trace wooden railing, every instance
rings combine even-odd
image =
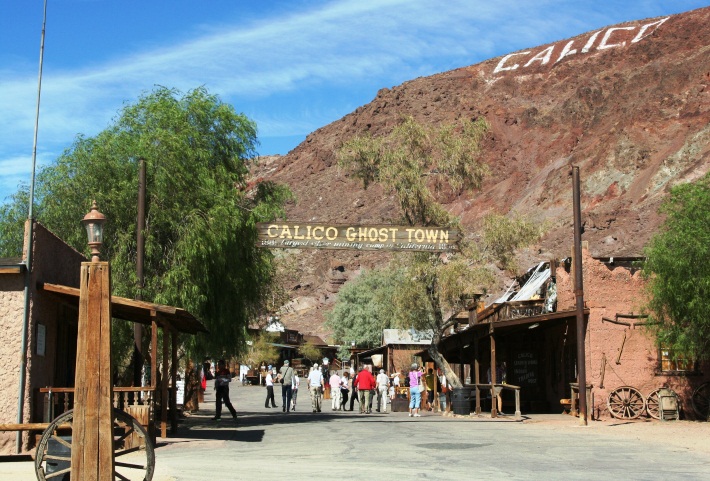
[[[148,424],[155,421],[155,387],[114,387],[112,404],[114,408],[120,409],[127,412],[135,417],[143,424]],[[40,388],[39,392],[44,394],[44,401],[43,422],[50,422],[59,415],[74,408],[74,388],[45,387],[47,388]],[[139,411],[148,411],[139,418],[134,414]]]
[[[476,413],[480,415],[480,390],[488,390],[491,394],[492,409],[496,402],[496,397],[493,389],[499,387],[505,390],[512,390],[515,394],[515,417],[518,419],[522,418],[520,406],[520,388],[521,387],[509,384],[466,384],[466,387],[472,387],[476,397]]]

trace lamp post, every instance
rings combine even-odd
[[[92,256],[91,261],[93,263],[99,262],[99,258],[100,248],[103,242],[103,226],[106,220],[106,218],[98,209],[96,201],[94,200],[91,207],[90,212],[85,215],[81,222],[85,226],[87,233],[89,247],[90,247]]]
[[[103,226],[106,220],[94,201],[90,211],[82,221],[86,229],[92,257],[90,262],[82,262],[81,267],[80,292],[76,362],[74,416],[71,451],[71,479],[84,480],[104,480],[113,479],[114,466],[112,429],[113,423],[111,364],[111,323],[110,267],[108,262],[99,260],[100,247],[103,241]]]

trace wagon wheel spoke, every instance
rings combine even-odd
[[[145,446],[138,446],[130,448],[129,448],[118,451],[115,452],[115,457],[118,457],[133,453],[134,452],[145,450]]]
[[[71,443],[68,442],[61,437],[55,433],[52,435],[52,439],[60,444],[61,444],[70,449],[71,449]]]
[[[143,465],[128,463],[116,462],[115,465],[117,467],[122,467],[134,469],[146,469],[146,467],[147,466]]]
[[[58,476],[62,476],[65,474],[70,472],[71,471],[71,467],[64,469],[50,474],[45,476],[45,479],[50,479]]]
[[[130,481],[129,478],[128,478],[124,476],[120,473],[116,471],[114,471],[115,480],[116,479],[117,479],[121,481]]]

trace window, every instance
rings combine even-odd
[[[660,350],[660,370],[664,373],[675,373],[679,374],[694,373],[696,372],[696,367],[695,362],[682,356],[677,356],[673,349],[662,347]]]

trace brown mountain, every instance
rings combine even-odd
[[[389,132],[403,116],[410,115],[423,122],[433,124],[460,119],[484,118],[491,124],[481,157],[493,171],[480,192],[462,196],[446,195],[440,200],[452,212],[460,215],[468,232],[474,232],[482,216],[489,213],[517,213],[552,225],[535,252],[540,259],[568,257],[572,240],[572,190],[570,166],[577,165],[581,170],[584,236],[594,256],[637,256],[662,221],[656,210],[673,185],[697,179],[710,170],[710,7],[678,15],[628,22],[429,77],[413,80],[393,88],[380,90],[372,102],[309,135],[305,141],[286,156],[263,159],[256,175],[290,185],[298,200],[289,209],[289,220],[344,223],[397,222],[399,215],[394,199],[375,184],[364,191],[361,184],[338,168],[334,153],[345,140],[367,131],[377,136]],[[282,318],[287,326],[303,331],[324,335],[323,315],[331,306],[340,285],[363,269],[386,262],[387,255],[339,251],[303,251],[288,251],[297,258],[299,267],[290,284],[294,301],[285,307]]]

